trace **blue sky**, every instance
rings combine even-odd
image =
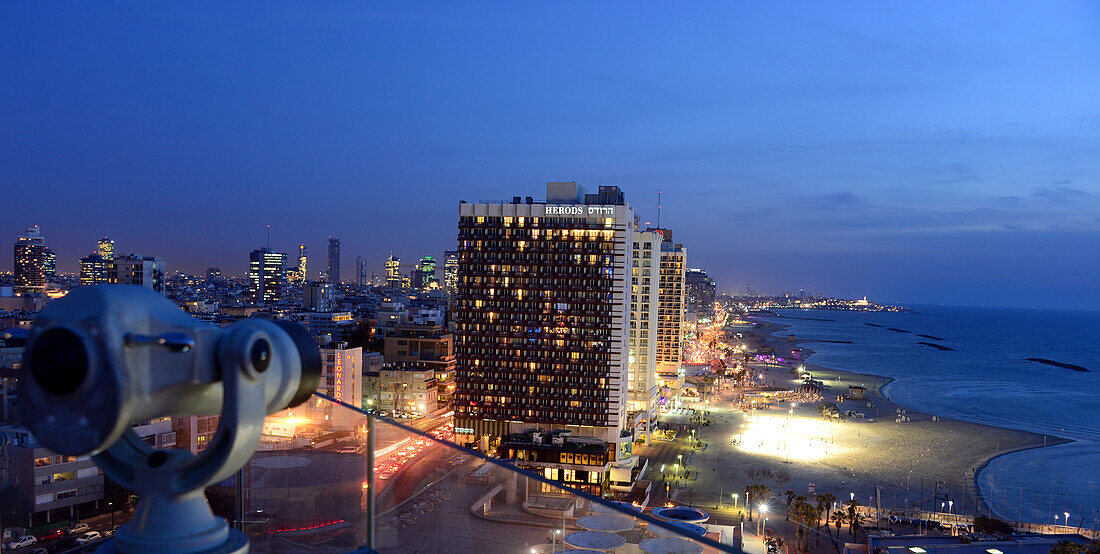
[[[1100,12],[1100,4],[1083,2],[894,3],[476,3],[344,3],[72,4],[0,3],[0,185],[0,235],[13,239],[25,225],[40,224],[66,270],[105,233],[116,239],[120,251],[163,256],[171,269],[245,271],[248,250],[263,244],[268,223],[273,247],[288,250],[305,241],[320,269],[328,234],[342,237],[347,275],[360,254],[378,268],[391,250],[407,261],[454,246],[458,202],[541,194],[548,179],[620,185],[646,221],[655,219],[656,191],[664,191],[663,221],[688,248],[690,265],[709,268],[722,289],[807,290],[895,302],[1100,308]]]

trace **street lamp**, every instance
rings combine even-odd
[[[735,493],[730,495],[732,496],[734,503],[734,508],[738,507],[737,506],[737,504],[738,494]]]
[[[1064,512],[1065,520],[1065,525],[1068,526],[1069,524],[1069,519],[1070,515],[1069,512]]]
[[[854,492],[850,492],[850,500],[853,501],[854,501]]]

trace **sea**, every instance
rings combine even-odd
[[[1062,437],[1074,441],[1067,444],[1012,453],[993,459],[978,476],[979,487],[996,514],[1007,520],[1040,522],[1064,524],[1067,511],[1073,526],[1100,528],[1100,399],[1100,312],[925,306],[913,306],[907,312],[865,312],[805,310],[777,310],[783,317],[769,320],[791,327],[783,334],[794,334],[798,339],[853,341],[849,344],[815,342],[802,345],[815,351],[808,361],[823,367],[894,378],[884,391],[891,400],[912,409],[939,416]],[[1034,356],[1091,369],[1089,373],[1025,360]],[[948,347],[949,351],[918,344],[923,341]]]

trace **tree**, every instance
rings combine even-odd
[[[1083,544],[1067,540],[1059,540],[1057,544],[1050,549],[1050,554],[1096,554],[1100,553],[1100,541],[1094,541],[1090,544]]]
[[[847,512],[846,519],[849,524],[850,535],[854,540],[856,532],[858,531],[864,519],[863,515],[857,510],[860,505],[856,500],[851,500],[846,503],[847,507]]]
[[[824,511],[825,519],[824,517],[826,529],[828,532],[828,525],[830,520],[830,516],[833,503],[836,501],[836,497],[832,493],[816,494],[815,496],[815,500],[819,509],[820,510]]]
[[[771,496],[771,491],[766,485],[752,485],[746,488],[746,499],[749,510],[749,519],[751,522],[752,516],[752,507],[758,502],[766,501]]]
[[[786,499],[786,511],[785,520],[790,520],[790,514],[793,502],[797,495],[793,490],[788,489],[784,492]],[[797,498],[802,498],[801,496]]]
[[[795,543],[796,549],[809,550],[809,531],[811,522],[817,523],[820,518],[820,510],[808,502],[806,497],[799,495],[794,498],[790,510],[791,518],[796,524],[796,539]]]
[[[974,530],[980,533],[984,533],[992,535],[1009,535],[1013,534],[1014,530],[1008,523],[1001,520],[984,516],[979,516],[974,519]]]
[[[839,541],[841,527],[847,522],[847,518],[846,514],[842,511],[838,510],[832,514],[834,524],[837,530],[837,537]]]

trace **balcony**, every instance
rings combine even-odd
[[[607,500],[453,443],[454,429],[450,415],[416,420],[412,425],[374,416],[319,394],[309,401],[305,417],[299,406],[289,428],[284,411],[268,417],[271,427],[293,436],[265,436],[260,449],[236,475],[206,490],[213,510],[250,538],[250,552],[476,552],[539,553],[575,548],[592,541],[617,545],[615,552],[741,552],[729,538],[714,533],[690,534],[687,527],[657,519],[645,508]],[[122,524],[129,516],[123,511],[112,514],[113,524]],[[83,546],[88,552],[99,543]]]

